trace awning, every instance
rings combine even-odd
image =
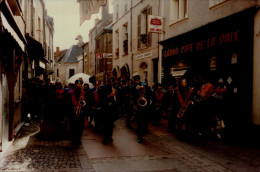
[[[108,0],[77,0],[77,1],[79,4],[80,20],[80,25],[86,20],[90,20],[92,14],[95,14],[99,12],[100,5],[101,6],[102,6],[106,5],[107,1]]]
[[[7,21],[7,20],[3,14],[3,13],[0,12],[0,16],[2,20],[2,23],[5,29],[10,33],[17,43],[23,52],[24,50],[25,52],[25,46],[23,42],[19,37],[12,27],[11,27]]]
[[[36,40],[28,35],[29,34],[26,34],[26,38],[28,43],[27,46],[28,54],[30,59],[37,59],[45,61],[43,62],[48,62],[48,60],[44,58],[44,51],[41,43]]]
[[[17,24],[15,19],[14,18],[11,10],[9,6],[6,1],[1,1],[0,5],[1,13],[0,11],[0,16],[2,20],[2,23],[5,29],[8,30],[17,42],[23,51],[25,50],[25,47],[26,41],[24,37],[24,33],[22,33]]]

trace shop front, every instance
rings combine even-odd
[[[228,124],[234,128],[241,128],[241,126],[247,126],[251,123],[252,91],[252,85],[253,81],[252,76],[253,68],[253,38],[254,16],[258,8],[254,7],[241,12],[216,21],[178,36],[160,42],[163,46],[162,56],[163,56],[162,62],[164,74],[162,79],[163,83],[167,84],[168,78],[173,76],[177,79],[183,77],[187,77],[191,83],[193,77],[199,76],[206,77],[214,84],[221,82],[225,85],[227,92],[227,104],[224,113]]]

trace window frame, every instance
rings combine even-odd
[[[152,15],[152,6],[148,6],[144,8],[137,17],[137,50],[141,50],[150,47],[152,43],[152,33],[148,33],[148,15]],[[147,42],[144,43],[142,40],[143,39],[145,39],[141,37],[145,37],[146,35]]]
[[[169,25],[171,25],[186,19],[188,18],[188,0],[171,0],[170,3],[170,8],[175,10],[170,10]]]

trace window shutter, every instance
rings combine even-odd
[[[147,38],[147,45],[150,46],[151,46],[152,42],[152,33],[148,33]],[[152,15],[152,7],[148,7],[147,10],[147,28],[148,26],[148,15]]]
[[[139,14],[138,17],[138,22],[137,26],[138,25],[137,32],[138,36],[137,34],[137,42],[138,40],[137,45],[137,49],[140,50],[141,46],[141,14]]]

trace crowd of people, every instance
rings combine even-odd
[[[38,120],[52,122],[57,122],[64,121],[69,125],[68,129],[71,134],[73,144],[80,144],[83,131],[87,121],[88,127],[92,127],[97,131],[103,132],[103,143],[106,144],[113,141],[113,135],[114,121],[124,116],[126,128],[134,129],[133,124],[136,126],[137,142],[142,143],[144,134],[148,132],[148,124],[151,123],[155,126],[161,126],[161,119],[164,118],[168,119],[168,132],[176,132],[184,133],[191,131],[201,134],[203,128],[209,128],[213,126],[214,120],[217,116],[216,113],[221,114],[221,107],[223,108],[223,101],[226,91],[223,83],[218,83],[214,84],[209,82],[206,77],[197,77],[188,81],[185,77],[178,80],[169,77],[168,84],[163,86],[159,83],[153,83],[152,87],[145,82],[140,82],[140,75],[135,75],[132,80],[124,80],[112,77],[108,79],[107,84],[100,81],[95,82],[93,89],[80,78],[67,86],[60,82],[52,83],[49,78],[44,81],[33,77],[23,90],[23,99],[22,116],[25,121],[27,118],[27,114],[30,114],[32,120]]]

